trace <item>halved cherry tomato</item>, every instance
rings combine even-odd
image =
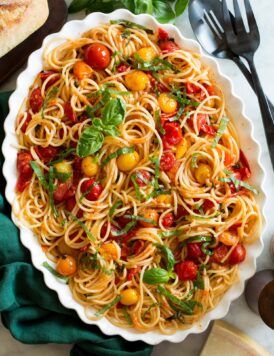
[[[196,259],[204,256],[204,254],[201,249],[201,244],[199,243],[188,243],[187,246],[187,257],[191,259]]]
[[[162,40],[164,41],[159,41],[158,45],[160,48],[162,52],[166,53],[173,52],[179,49],[178,45],[173,41],[171,40]]]
[[[175,265],[174,269],[178,276],[181,281],[195,280],[197,276],[198,271],[198,267],[197,266],[193,261],[189,260],[185,260],[185,261],[179,263]]]
[[[17,155],[17,165],[16,163],[18,174],[18,178],[16,186],[16,190],[19,192],[23,192],[24,190],[30,182],[31,178],[32,178],[33,170],[30,165],[30,161],[33,159],[31,153],[28,151],[24,151],[22,152],[18,152]]]
[[[144,170],[139,170],[136,175],[136,183],[137,183],[139,187],[143,187],[147,185],[146,181],[150,181],[151,177],[150,173],[148,171]]]
[[[30,95],[29,102],[31,108],[33,112],[34,113],[38,113],[42,107],[44,101],[41,92],[41,88],[38,87],[34,89],[33,90]]]
[[[237,244],[236,246],[231,253],[229,259],[229,263],[232,264],[238,264],[244,261],[246,256],[246,251],[245,247],[241,244]]]
[[[55,189],[53,194],[54,200],[57,203],[59,203],[68,199],[75,196],[76,187],[73,185],[72,180],[67,180],[67,181],[63,183],[61,182],[58,183],[56,189]]]
[[[241,149],[240,151],[240,162],[243,168],[245,168],[245,175],[246,179],[250,178],[251,174],[251,171],[249,163],[243,151]]]
[[[202,131],[203,133],[208,134],[212,136],[215,136],[216,134],[216,129],[211,126],[207,124],[207,115],[203,114],[198,114],[197,117],[197,126],[198,132]],[[194,129],[194,125],[193,121],[194,117],[192,117],[189,122],[190,126]]]
[[[179,218],[189,215],[189,213],[182,205],[178,205],[176,218],[178,219]]]
[[[92,201],[96,201],[99,197],[103,190],[103,188],[101,184],[97,182],[95,178],[90,178],[92,179],[87,180],[83,183],[81,187],[81,191],[83,194],[87,193],[85,196],[86,199]]]
[[[215,206],[213,202],[211,200],[207,199],[206,199],[203,205],[203,209],[205,213],[206,212],[210,210]]]
[[[117,71],[118,73],[122,73],[124,72],[129,68],[131,68],[126,64],[122,63],[117,66]]]
[[[162,40],[164,41],[169,39],[169,35],[167,31],[160,27],[159,29],[158,27],[158,40]]]
[[[94,43],[87,47],[87,48],[85,52],[85,59],[86,63],[94,69],[96,70],[100,70],[104,69],[108,67],[110,63],[111,57],[109,49],[105,46],[99,43]]]
[[[120,229],[119,225],[117,224],[118,226],[115,225],[111,223],[110,231],[108,237],[108,239],[115,239],[113,240],[117,239],[117,236],[116,236],[111,233],[115,232],[118,232]],[[105,237],[107,230],[108,226],[108,222],[105,222],[102,227],[100,233],[100,235],[102,238]]]
[[[64,112],[68,119],[73,123],[75,123],[77,121],[77,117],[75,112],[74,112],[70,103],[69,102],[65,102],[63,105],[64,108]]]
[[[48,163],[55,158],[58,153],[58,148],[56,147],[51,146],[45,147],[37,146],[36,145],[35,150],[38,156],[43,162],[47,164]]]
[[[131,281],[136,274],[141,270],[141,267],[139,266],[137,267],[135,267],[128,270],[127,279],[127,281]]]
[[[60,75],[57,75],[58,72],[51,70],[47,71],[43,71],[40,73],[40,77],[43,84],[51,75],[55,74],[47,83],[45,88],[46,90],[56,82],[60,79]]]
[[[32,119],[32,117],[30,113],[28,111],[27,116],[22,126],[21,125],[21,130],[24,134],[26,131],[29,123]],[[23,116],[22,116],[19,121],[21,122],[23,118]]]
[[[174,222],[174,215],[171,213],[167,213],[169,214],[166,214],[162,220],[162,223],[165,228],[168,228],[172,226]]]
[[[166,141],[167,143],[171,145],[176,146],[181,142],[183,137],[181,128],[178,122],[167,122],[164,126],[165,134],[164,134],[162,139]]]
[[[220,244],[213,250],[212,261],[218,263],[222,263],[222,261],[225,257],[228,254],[229,250],[228,246],[221,244]]]
[[[192,83],[188,82],[187,82],[185,86],[186,86],[186,90],[187,94],[195,94],[200,92],[201,90],[201,88]]]
[[[165,152],[161,158],[160,163],[160,169],[166,172],[170,170],[174,167],[176,163],[176,159],[173,153],[171,152]]]

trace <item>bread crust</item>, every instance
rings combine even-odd
[[[0,58],[23,41],[44,24],[48,18],[49,12],[48,4],[47,0],[0,0]]]

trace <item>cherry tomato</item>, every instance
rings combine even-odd
[[[90,178],[92,179],[87,180],[83,183],[81,187],[81,191],[83,194],[87,193],[85,196],[86,199],[92,201],[96,201],[99,197],[103,190],[103,188],[101,184],[97,182],[95,178]]]
[[[244,168],[244,172],[242,174],[243,179],[247,179],[250,178],[251,174],[251,171],[249,163],[243,151],[241,149],[240,151],[240,162],[243,168]]]
[[[230,232],[236,235],[238,234],[238,228],[242,226],[242,223],[237,223],[233,225],[229,228],[229,230]]]
[[[211,200],[207,199],[206,199],[203,205],[203,209],[205,213],[206,212],[210,210],[215,206],[213,202]]]
[[[232,264],[238,264],[244,261],[246,256],[246,251],[245,247],[241,244],[237,244],[236,246],[231,253],[229,259],[229,263]]]
[[[75,206],[76,205],[76,201],[75,197],[70,197],[72,198],[67,199],[65,203],[65,208],[66,210],[71,212]]]
[[[60,258],[59,259],[56,265],[56,271],[62,275],[65,276],[70,276],[76,273],[77,269],[77,265],[76,261],[74,257],[67,255],[65,255]]]
[[[138,267],[130,268],[128,271],[127,277],[127,281],[131,281],[136,274],[141,270],[141,268],[139,265]]]
[[[201,90],[201,88],[192,83],[187,82],[186,85],[186,90],[187,94],[196,94],[200,92]]]
[[[71,104],[68,102],[66,102],[63,104],[65,116],[67,116],[68,119],[73,123],[77,122],[77,118],[76,114],[73,110]]]
[[[150,181],[151,177],[150,173],[148,171],[144,170],[141,170],[137,172],[136,177],[136,183],[140,186],[138,187],[143,187],[147,185],[146,181]]]
[[[16,185],[16,190],[19,192],[23,192],[30,182],[32,177],[33,171],[30,165],[30,161],[33,159],[30,152],[28,151],[24,151],[22,152],[18,152],[17,157],[17,165],[18,177]]]
[[[164,134],[163,137],[167,142],[167,143],[171,145],[176,146],[181,142],[183,137],[181,128],[178,122],[168,122],[164,125],[165,135]]]
[[[21,130],[24,134],[26,132],[28,125],[32,119],[32,117],[30,113],[28,111],[27,116],[22,126],[21,125]],[[20,123],[22,121],[23,117],[23,115],[20,119]]]
[[[108,67],[110,63],[111,57],[109,49],[105,46],[101,44],[98,43],[94,43],[89,46],[88,47],[85,52],[85,59],[86,63],[96,70],[100,70],[104,69]]]
[[[121,63],[121,64],[117,66],[117,71],[118,73],[122,73],[124,72],[129,68],[130,68],[127,64]]]
[[[162,52],[166,53],[173,52],[179,49],[178,45],[173,41],[171,40],[165,40],[163,41],[159,41],[158,45],[160,48]]]
[[[51,146],[45,147],[37,146],[36,145],[35,150],[38,156],[43,162],[47,164],[48,163],[55,158],[58,153],[58,148],[56,147]]]
[[[158,27],[158,40],[160,40],[164,41],[169,39],[169,35],[167,31],[160,27],[159,29]]]
[[[156,210],[151,208],[146,208],[148,209],[144,209],[142,214],[145,219],[148,219],[152,221],[150,222],[140,220],[139,222],[140,224],[141,225],[145,227],[153,227],[157,226],[158,222],[159,216]]]
[[[165,152],[161,158],[160,163],[160,169],[166,172],[170,170],[175,166],[176,160],[176,159],[173,153],[171,152]]]
[[[186,281],[190,280],[192,281],[196,279],[198,271],[198,267],[197,266],[193,261],[189,260],[185,260],[185,261],[179,263],[175,265],[174,269],[178,276],[181,281]]]
[[[200,114],[197,116],[198,122],[198,129],[199,133],[201,131],[206,134],[208,134],[212,136],[215,136],[216,134],[216,129],[211,126],[207,124],[207,116],[202,114]]]
[[[136,255],[138,255],[142,250],[144,245],[144,241],[142,240],[135,240],[133,244],[132,249],[131,249],[133,254]]]
[[[75,196],[76,187],[73,184],[71,180],[67,180],[66,182],[62,183],[63,182],[58,182],[56,189],[55,189],[53,194],[54,200],[57,203],[59,203],[70,198]]]
[[[167,213],[169,214],[166,214],[162,220],[162,223],[165,228],[168,228],[172,226],[174,222],[174,217],[172,213]]]
[[[204,256],[204,254],[201,249],[201,244],[199,243],[190,243],[188,244],[187,245],[187,257],[192,259],[196,259],[200,257]]]
[[[60,75],[59,74],[57,75],[58,72],[50,70],[48,71],[43,71],[40,73],[40,77],[43,84],[51,75],[52,77],[47,83],[45,88],[46,90],[56,82],[60,79]],[[52,75],[55,74],[54,76]]]
[[[189,213],[182,205],[178,205],[176,218],[178,219],[179,218],[189,215]]]
[[[42,107],[44,101],[41,92],[41,88],[38,87],[34,89],[33,90],[30,95],[29,102],[31,108],[33,112],[34,113],[38,113]]]
[[[115,225],[111,223],[110,231],[108,237],[108,239],[115,239],[113,240],[117,239],[117,236],[116,236],[111,233],[116,232],[118,232],[120,229],[120,227]],[[108,226],[108,222],[105,222],[102,227],[100,233],[101,238],[104,238],[106,234]]]
[[[228,246],[221,244],[215,248],[213,252],[212,261],[218,263],[222,263],[222,261],[225,257],[228,254],[229,250]]]

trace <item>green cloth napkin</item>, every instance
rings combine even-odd
[[[45,286],[41,272],[35,269],[31,263],[30,253],[20,243],[18,230],[10,219],[10,208],[4,197],[5,181],[2,174],[3,157],[1,152],[0,163],[1,168],[0,179],[0,302],[0,309],[3,325],[9,329],[14,338],[24,343],[31,344],[54,343],[76,343],[71,351],[72,356],[97,355],[126,356],[130,355],[147,356],[151,354],[152,347],[142,342],[130,343],[118,336],[109,337],[102,334],[98,327],[84,324],[74,311],[64,308],[60,303],[56,293]],[[10,93],[0,93],[0,144],[4,137],[3,122],[8,112],[8,100]]]

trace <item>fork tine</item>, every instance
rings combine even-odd
[[[235,28],[237,33],[244,32],[246,32],[245,26],[242,17],[241,12],[239,7],[238,0],[233,0],[233,3],[235,15]]]
[[[222,0],[222,11],[224,27],[224,30],[228,38],[229,37],[234,37],[235,34],[232,25],[229,11],[228,9],[226,0]]]
[[[208,14],[211,20],[214,25],[219,31],[222,34],[224,31],[222,25],[221,25],[219,20],[218,18],[212,10],[208,13]]]
[[[256,31],[258,33],[259,33],[257,24],[252,8],[249,0],[244,0],[247,16],[248,23],[249,27],[249,31],[251,32]]]
[[[215,25],[213,21],[213,23],[210,21],[212,21],[209,15],[210,14],[205,11],[204,12],[204,20],[209,27],[211,31],[215,36],[216,37],[219,39],[221,39],[222,36],[221,35],[219,32],[217,27],[216,26],[214,28],[213,24]]]

